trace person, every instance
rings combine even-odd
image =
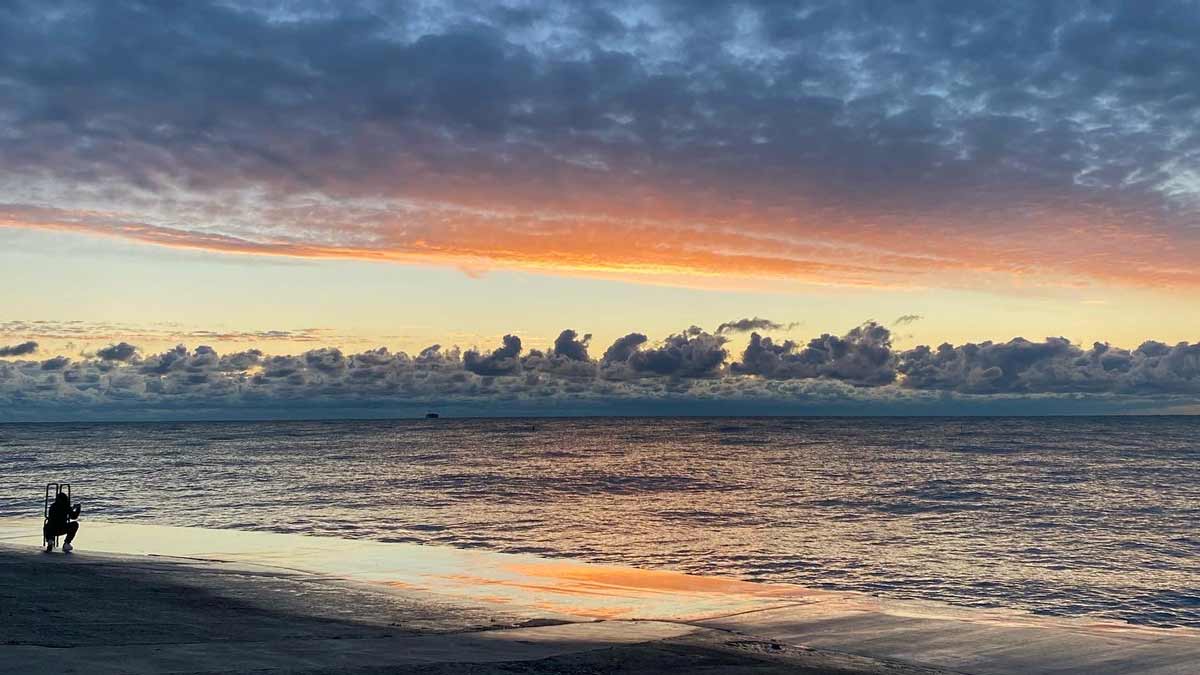
[[[79,517],[81,510],[81,504],[71,505],[70,499],[65,493],[59,492],[56,497],[54,503],[50,506],[44,527],[44,537],[48,551],[53,549],[55,536],[66,535],[63,547],[63,552],[69,552],[73,549],[72,542],[79,528],[79,523],[75,520]]]

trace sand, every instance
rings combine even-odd
[[[476,606],[464,606],[372,585],[283,569],[173,558],[89,553],[45,554],[27,546],[0,545],[0,673],[162,673],[185,672],[392,673],[665,673],[685,670],[695,673],[934,673],[939,671],[790,646],[729,631],[661,621],[537,621]]]
[[[293,535],[86,521],[75,554],[42,553],[36,548],[38,523],[28,519],[0,519],[0,672],[164,673],[169,672],[509,672],[542,673],[672,672],[927,673],[1194,674],[1200,659],[1200,630],[1139,628],[1120,623],[1047,618],[998,610],[976,610],[779,585],[452,548]]]

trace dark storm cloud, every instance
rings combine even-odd
[[[112,361],[128,361],[136,354],[136,347],[125,342],[121,342],[116,344],[97,350],[96,354],[99,359]]]
[[[0,357],[12,357],[29,355],[35,353],[38,348],[38,343],[34,341],[27,341],[16,345],[0,346]]]
[[[513,335],[505,335],[503,339],[503,346],[484,356],[474,350],[469,350],[463,353],[463,366],[469,371],[478,375],[493,376],[514,374],[520,371],[521,365],[519,358],[522,347],[520,338]]]
[[[746,318],[720,324],[715,332],[718,334],[724,334],[740,332],[748,332],[758,330],[790,330],[800,325],[799,322],[795,322],[784,324],[772,321],[764,318],[755,317],[753,318]]]
[[[558,347],[582,343],[574,331],[560,332],[555,349],[522,353],[520,338],[509,334],[500,348],[488,354],[431,346],[414,357],[382,348],[347,354],[336,348],[313,349],[297,355],[266,355],[257,349],[221,355],[211,347],[178,347],[146,356],[135,348],[126,360],[55,357],[44,360],[0,360],[0,417],[7,419],[66,418],[76,415],[176,415],[239,416],[256,410],[269,417],[283,410],[394,411],[406,407],[444,406],[503,414],[511,410],[597,412],[771,412],[882,413],[1095,412],[1183,407],[1200,403],[1200,343],[1166,344],[1149,340],[1133,350],[1097,343],[1086,349],[1061,338],[974,343],[894,351],[888,328],[869,322],[839,335],[827,333],[803,343],[774,341],[755,332],[739,360],[729,364],[724,338],[693,327],[653,344],[640,332],[618,339],[599,361]]]

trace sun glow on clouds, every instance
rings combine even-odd
[[[1018,2],[991,7],[887,8],[856,2],[682,4],[665,0],[653,3],[411,3],[394,11],[279,5],[268,11],[196,2],[168,9],[120,2],[97,5],[19,3],[0,17],[4,135],[0,137],[0,227],[56,230],[222,253],[446,265],[479,273],[495,267],[688,286],[787,290],[801,287],[952,288],[1107,285],[1185,289],[1200,287],[1200,231],[1195,230],[1195,45],[1180,36],[1200,27],[1200,13],[1186,3],[1119,3],[1113,12]]]
[[[516,269],[688,286],[761,289],[780,284],[901,288],[929,286],[971,287],[992,284],[996,276],[1008,278],[1010,284],[1073,285],[1108,283],[1147,287],[1188,287],[1200,285],[1200,272],[1186,262],[1194,253],[1164,234],[1133,226],[1129,219],[1104,221],[1105,213],[1001,213],[977,218],[975,231],[964,233],[950,225],[951,216],[920,221],[885,214],[856,218],[843,213],[823,218],[795,216],[769,221],[770,215],[672,212],[659,216],[602,209],[581,213],[485,209],[408,200],[402,204],[317,203],[280,198],[270,207],[252,207],[226,212],[207,205],[200,214],[201,196],[158,222],[137,221],[157,214],[71,210],[0,204],[0,227],[45,229],[124,239],[157,246],[238,254],[448,265],[480,274],[489,269]],[[1024,224],[1008,219],[1030,217]]]

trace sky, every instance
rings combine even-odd
[[[407,416],[433,409],[459,414],[871,414],[1200,413],[1200,19],[1195,2],[745,1],[287,2],[98,3],[14,0],[0,9],[0,420]]]

